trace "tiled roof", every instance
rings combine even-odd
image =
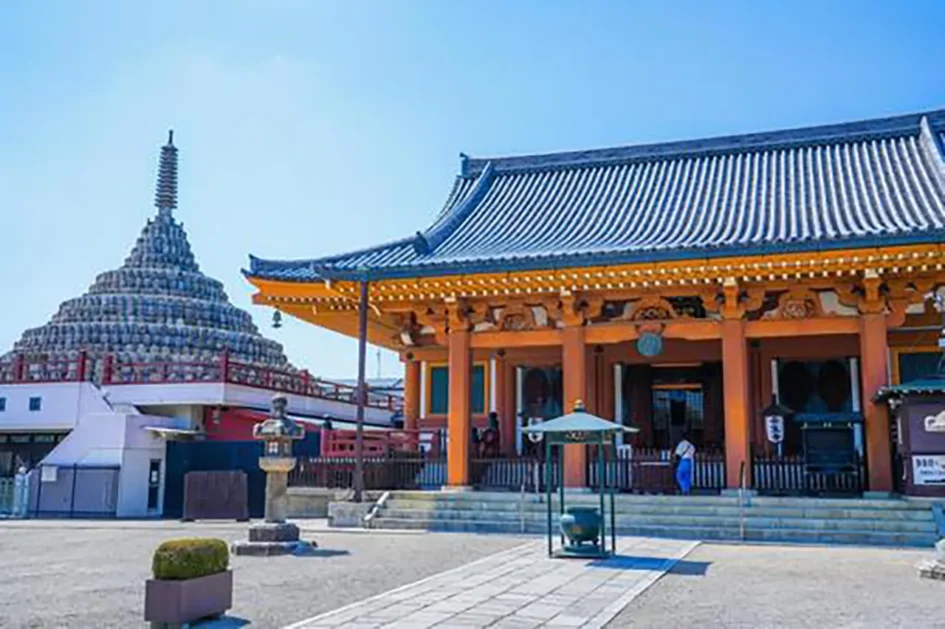
[[[804,129],[710,139],[556,154],[488,159],[463,158],[461,172],[442,211],[429,229],[415,236],[368,249],[313,260],[275,261],[252,258],[248,276],[301,281],[332,277],[398,277],[531,269],[785,252],[940,241],[945,237],[945,109],[928,113]]]
[[[940,376],[934,377],[913,381],[902,384],[883,387],[878,391],[874,397],[874,401],[886,401],[892,399],[897,399],[902,397],[928,395],[938,395],[945,394],[945,377]]]

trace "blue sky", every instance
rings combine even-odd
[[[297,0],[153,1],[10,0],[0,5],[0,285],[6,303],[0,311],[0,354],[26,329],[44,323],[63,300],[84,292],[98,273],[119,266],[151,213],[157,152],[171,126],[181,153],[179,218],[184,222],[203,271],[223,281],[234,304],[250,309],[264,333],[284,343],[290,359],[322,376],[353,377],[356,371],[356,343],[291,319],[280,331],[269,327],[270,312],[250,305],[251,288],[239,273],[250,253],[268,257],[312,257],[376,243],[422,230],[441,205],[458,168],[460,150],[475,156],[587,148],[765,130],[866,118],[945,107],[945,3],[932,0],[795,2],[564,2],[531,0],[323,2]],[[385,375],[401,373],[395,357],[386,354],[380,367]],[[378,369],[372,352],[368,374]]]

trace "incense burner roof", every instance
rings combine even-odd
[[[429,228],[412,237],[358,251],[308,260],[279,261],[251,257],[246,276],[289,281],[426,276],[587,266],[937,242],[945,239],[945,110],[844,124],[710,139],[553,154],[482,159],[462,158],[461,170],[443,208]]]

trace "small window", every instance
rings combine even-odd
[[[37,411],[41,410],[41,397],[29,397],[29,411]]]
[[[448,413],[448,368],[444,366],[438,366],[430,368],[430,382],[431,392],[429,413],[435,415],[440,415]]]
[[[0,412],[1,412],[5,411],[6,407],[6,398],[4,397],[0,397]]]
[[[448,413],[449,385],[448,366],[435,366],[430,368],[430,403],[429,414],[434,415],[444,415]],[[471,413],[476,414],[484,414],[486,406],[486,376],[485,365],[477,364],[471,368]]]

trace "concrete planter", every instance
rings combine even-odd
[[[148,579],[146,583],[145,602],[145,620],[151,622],[153,626],[188,623],[204,618],[220,615],[232,606],[233,579],[231,569],[223,572],[187,580],[168,580]]]

